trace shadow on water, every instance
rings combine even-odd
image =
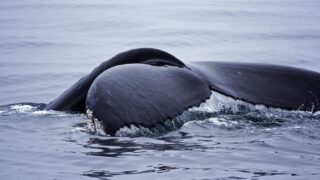
[[[106,138],[100,137],[102,138],[90,138],[86,145],[83,145],[83,147],[88,148],[94,150],[94,152],[86,152],[85,155],[100,156],[118,158],[125,156],[138,156],[140,152],[137,151],[143,150],[146,151],[150,150],[159,152],[164,151],[176,150],[191,151],[197,149],[202,149],[204,150],[209,147],[202,146],[197,143],[189,143],[187,144],[183,142],[176,140],[168,138],[163,138],[153,139],[158,143],[152,142],[152,139],[148,139],[147,142],[135,142],[136,139],[121,140],[118,138]],[[137,152],[137,155],[133,153]]]
[[[211,172],[215,170],[211,168],[199,168],[177,167],[173,167],[160,164],[157,166],[151,166],[149,170],[141,171],[134,171],[136,170],[130,171],[115,172],[105,171],[95,171],[93,170],[85,172],[82,174],[83,176],[94,177],[100,179],[108,179],[116,176],[125,175],[135,175],[147,173],[163,173],[168,172],[174,170],[184,171],[186,172],[190,170],[199,170],[204,172],[202,173]],[[297,174],[288,172],[280,172],[276,170],[268,171],[265,172],[261,171],[255,171],[243,170],[239,169],[241,170],[235,170],[233,171],[242,174],[246,174],[246,176],[227,176],[224,178],[213,178],[216,179],[248,179],[247,176],[251,176],[251,179],[256,179],[264,177],[268,177],[271,178],[274,176],[292,177],[299,176],[301,176]],[[228,171],[224,172],[228,174]]]
[[[159,154],[168,151],[193,151],[202,149],[203,150],[207,149],[208,147],[203,146],[198,143],[188,143],[182,142],[180,138],[165,137],[155,138],[157,139],[143,138],[140,143],[138,138],[125,138],[125,141],[118,138],[106,137],[98,137],[96,138],[90,138],[88,142],[82,146],[91,152],[85,152],[84,155],[94,156],[98,156],[108,158],[121,158],[130,159],[130,156],[135,156],[139,157],[149,153],[157,153]],[[154,165],[146,165],[144,169],[134,170],[119,171],[97,170],[91,170],[87,171],[82,174],[83,176],[92,177],[100,179],[108,179],[116,176],[127,175],[136,175],[152,173],[160,174],[175,170],[183,171],[191,169],[188,167],[180,167],[158,163]],[[186,137],[186,133],[181,132],[181,137],[188,138],[192,138],[187,136]],[[211,168],[199,168],[196,170],[200,170],[207,171]]]
[[[116,172],[104,171],[99,171],[91,170],[83,173],[82,175],[84,176],[93,177],[101,179],[107,179],[115,176],[124,175],[134,175],[148,173],[163,173],[168,172],[172,170],[178,169],[178,167],[174,167],[168,166],[162,164],[158,164],[158,166],[148,166],[149,170],[139,171],[135,170],[129,171]],[[183,169],[187,170],[187,168],[183,168]]]
[[[86,170],[82,174],[82,176],[98,178],[99,179],[108,179],[116,177],[128,177],[143,176],[143,174],[150,174],[179,173],[197,172],[203,174],[215,174],[222,177],[217,179],[259,179],[264,177],[269,178],[286,178],[310,176],[316,176],[320,174],[307,172],[272,168],[266,168],[269,163],[277,162],[279,160],[268,160],[271,149],[276,151],[275,154],[281,155],[281,147],[275,146],[264,140],[262,135],[254,135],[244,138],[236,138],[226,143],[226,138],[219,139],[219,137],[195,137],[179,131],[180,136],[165,136],[153,139],[125,138],[125,139],[109,137],[102,137],[90,138],[86,145],[82,146],[88,150],[83,154],[90,156],[104,157],[108,159],[112,162],[119,158],[130,162],[133,156],[140,158],[149,154],[153,156],[166,154],[172,152],[179,152],[185,154],[196,154],[201,152],[205,152],[213,154],[221,154],[216,159],[212,159],[211,165],[197,167],[196,162],[194,166],[187,163],[174,163],[175,160],[183,158],[183,154],[181,157],[172,157],[173,162],[167,163],[156,160],[149,164],[146,162],[143,167],[131,167],[131,170],[118,171],[107,168]],[[246,160],[241,156],[250,154],[248,158],[256,158],[252,154],[256,154],[266,153],[263,168],[259,164],[254,168],[245,166],[246,163],[256,163],[260,162],[253,159],[245,161],[242,168],[232,166],[223,166],[219,165],[220,159],[226,158],[238,162]],[[289,156],[292,155],[288,150]],[[262,152],[254,152],[258,150]],[[289,140],[288,144],[292,143]]]

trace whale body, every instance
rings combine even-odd
[[[113,135],[122,127],[132,125],[141,125],[149,128],[177,116],[190,107],[198,106],[210,97],[212,91],[250,103],[289,110],[296,110],[316,112],[320,110],[320,73],[292,67],[265,64],[220,62],[194,62],[186,64],[172,55],[161,50],[149,48],[140,48],[121,53],[102,63],[90,73],[81,79],[57,98],[48,104],[44,109],[48,110],[90,112],[90,118],[94,118],[100,122],[104,131],[108,134]]]

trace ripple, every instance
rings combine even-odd
[[[168,166],[161,164],[156,165],[158,166],[148,166],[148,168],[150,169],[141,171],[137,170],[134,170],[118,172],[104,171],[103,169],[102,171],[92,170],[85,172],[82,175],[84,176],[100,178],[108,178],[121,175],[134,175],[148,173],[161,173],[168,172],[179,168],[177,167]]]
[[[0,49],[3,50],[12,50],[16,51],[20,49],[43,49],[48,48],[46,49],[57,48],[62,48],[69,47],[80,46],[79,44],[63,42],[44,41],[18,41],[14,42],[4,42],[0,43]]]
[[[20,4],[3,6],[2,9],[12,10],[27,9],[59,9],[63,8],[70,9],[100,9],[104,10],[109,9],[115,9],[113,8],[120,9],[126,7],[127,7],[127,5],[118,3],[119,4],[103,3],[97,3],[99,2],[93,3],[55,3],[49,2],[51,3],[38,3]]]

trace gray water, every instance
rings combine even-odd
[[[88,127],[86,115],[47,111],[40,111],[37,107],[52,100],[100,63],[118,53],[132,48],[147,47],[159,48],[171,53],[185,62],[209,60],[216,61],[259,62],[294,66],[320,72],[320,0],[263,0],[259,1],[247,0],[201,0],[197,1],[185,0],[124,1],[82,0],[73,1],[9,0],[2,0],[0,4],[0,106],[0,142],[0,180],[19,179],[163,179],[320,179],[320,113],[291,112],[238,102],[214,93],[208,103],[195,110],[187,111],[180,119],[182,127],[156,133],[140,133],[134,128],[125,130],[117,135],[124,137],[110,137],[91,132]],[[21,105],[21,102],[33,102],[28,105]]]

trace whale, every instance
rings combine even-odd
[[[104,132],[110,135],[114,135],[122,127],[134,125],[151,128],[177,116],[191,107],[198,106],[209,98],[213,91],[235,99],[257,105],[261,105],[288,110],[309,111],[313,113],[320,110],[320,73],[295,67],[279,65],[252,63],[201,61],[184,63],[174,56],[162,50],[150,48],[139,48],[120,53],[102,63],[87,75],[83,77],[72,86],[55,99],[45,106],[46,110],[64,111],[86,113],[90,119],[94,119],[99,122]]]

